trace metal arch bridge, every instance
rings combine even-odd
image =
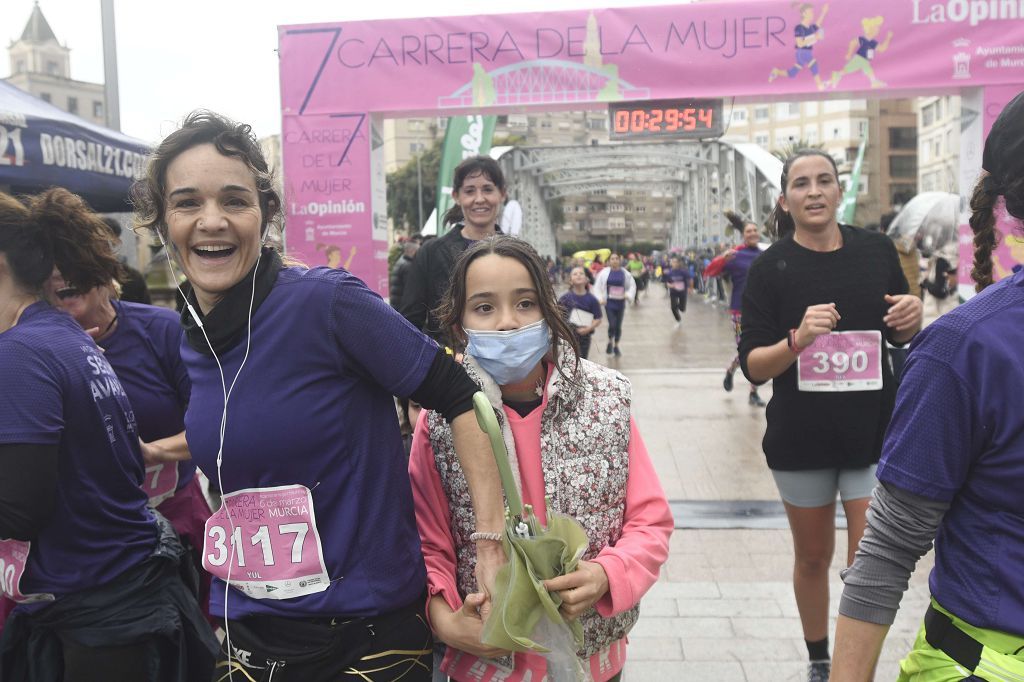
[[[489,72],[479,71],[476,77],[447,96],[438,98],[438,108],[478,106],[593,102],[627,99],[645,100],[650,98],[649,88],[635,86],[618,78],[617,65],[590,66],[576,62],[548,59],[541,59],[514,63]]]
[[[761,224],[765,224],[778,196],[782,162],[756,145],[715,142],[669,142],[612,144],[577,147],[513,147],[498,159],[508,184],[509,196],[520,201],[524,216],[521,236],[531,242],[541,254],[555,256],[558,252],[558,237],[548,215],[546,201],[603,190],[632,190],[655,191],[676,199],[668,237],[669,247],[688,247],[706,243],[722,233],[725,222],[721,212],[730,209]]]

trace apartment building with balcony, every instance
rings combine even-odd
[[[835,159],[843,182],[849,182],[861,142],[868,137],[860,178],[855,222],[862,225],[878,221],[881,215],[906,202],[917,192],[917,116],[913,99],[826,99],[817,101],[808,101],[738,104],[733,106],[725,139],[729,141],[753,142],[770,151],[782,150],[799,143],[819,146]]]
[[[918,185],[921,192],[932,191],[959,192],[959,157],[961,118],[961,97],[948,95],[923,98],[919,98],[917,103],[918,117]]]

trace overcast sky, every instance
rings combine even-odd
[[[115,4],[120,90],[121,128],[126,133],[152,143],[174,130],[178,121],[192,109],[205,107],[251,124],[260,138],[280,131],[280,121],[276,29],[277,25],[423,16],[424,7],[434,16],[550,10],[604,6],[599,0],[516,0],[511,3],[486,3],[457,0],[412,1],[408,0],[249,0],[243,3],[224,0],[168,0],[164,2],[118,0]],[[100,0],[40,0],[40,6],[58,39],[71,49],[71,77],[96,83],[103,81]],[[3,0],[0,9],[0,37],[6,45],[19,38],[32,10],[33,0]],[[680,0],[612,0],[611,6],[683,4]],[[9,61],[5,53],[0,60],[0,78],[9,75]]]

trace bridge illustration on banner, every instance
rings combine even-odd
[[[449,95],[438,97],[438,108],[477,106],[618,101],[625,99],[650,99],[650,88],[637,87],[619,78],[617,64],[605,64],[592,66],[575,62],[547,59],[513,63],[490,72],[485,71],[480,64],[474,64],[474,77]]]

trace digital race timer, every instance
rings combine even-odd
[[[610,138],[615,140],[649,138],[698,139],[719,137],[725,132],[722,99],[709,100],[666,100],[639,102],[622,102],[609,104]]]

